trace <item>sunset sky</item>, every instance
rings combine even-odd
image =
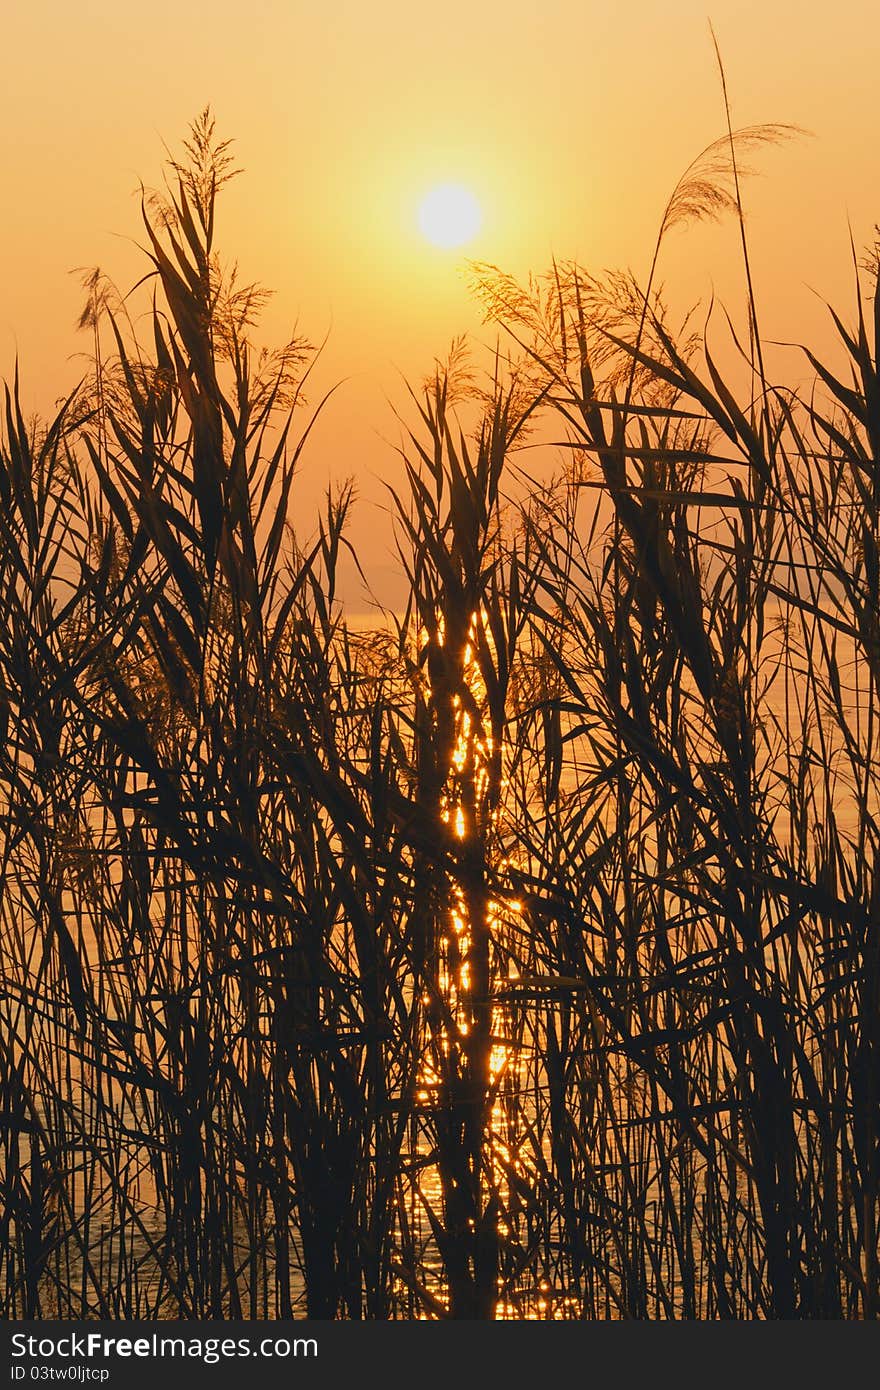
[[[220,251],[275,292],[264,318],[264,340],[278,342],[296,325],[315,340],[330,332],[320,382],[348,378],[319,431],[303,474],[300,504],[307,515],[328,476],[357,476],[361,495],[358,524],[378,579],[388,559],[374,512],[393,461],[383,437],[398,436],[389,401],[402,402],[401,373],[419,380],[455,334],[468,329],[485,338],[461,273],[462,252],[437,250],[417,230],[418,200],[435,184],[454,180],[470,188],[483,209],[482,228],[464,252],[520,274],[545,268],[552,256],[577,256],[589,270],[626,265],[645,273],[665,199],[688,160],[724,129],[722,99],[707,18],[711,16],[725,60],[735,125],[778,120],[808,128],[814,136],[766,153],[747,191],[755,270],[768,338],[824,335],[823,296],[849,310],[853,299],[847,218],[861,249],[880,215],[880,169],[876,85],[880,62],[880,18],[872,0],[841,0],[833,6],[792,0],[632,1],[624,6],[565,0],[451,0],[433,9],[402,0],[337,0],[330,5],[294,0],[129,3],[16,0],[5,8],[0,127],[3,209],[0,231],[0,374],[10,375],[18,351],[28,408],[45,410],[77,380],[87,343],[73,331],[83,298],[74,268],[100,265],[124,288],[143,271],[131,239],[140,237],[137,180],[157,184],[164,140],[175,151],[190,119],[208,102],[246,172],[225,193],[218,238]],[[663,274],[672,303],[689,304],[713,288],[734,306],[740,291],[733,226],[677,232],[664,253]]]

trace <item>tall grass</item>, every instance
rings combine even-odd
[[[859,290],[854,327],[832,318],[850,369],[846,380],[810,353],[817,388],[805,398],[768,381],[751,281],[745,395],[726,381],[707,340],[673,333],[655,288],[561,264],[523,289],[488,266],[476,272],[486,307],[519,346],[483,385],[455,354],[410,401],[394,508],[408,607],[370,632],[349,622],[336,594],[339,556],[349,542],[350,488],[328,497],[322,516],[294,527],[297,464],[321,403],[305,405],[314,350],[300,339],[261,355],[252,342],[262,294],[224,271],[214,245],[218,196],[234,169],[205,112],[160,198],[143,203],[153,302],[137,326],[97,274],[87,282],[95,371],[47,428],[24,424],[17,380],[7,394],[0,467],[0,826],[3,870],[0,1149],[2,1308],[8,1317],[876,1317],[880,1133],[878,731],[880,664],[880,295]],[[779,132],[730,132],[691,166],[663,221],[740,209],[740,153]],[[537,416],[558,426],[559,477],[522,489]]]

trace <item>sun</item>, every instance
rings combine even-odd
[[[418,216],[419,228],[426,239],[435,246],[442,249],[450,249],[461,246],[472,240],[479,230],[482,222],[482,213],[476,198],[470,190],[460,184],[446,183],[434,187],[426,194],[419,205]]]

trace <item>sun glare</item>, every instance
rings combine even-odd
[[[419,205],[418,222],[421,232],[430,243],[441,249],[450,249],[460,246],[473,239],[480,227],[482,220],[481,209],[474,195],[466,187],[450,183],[436,186],[427,193]]]

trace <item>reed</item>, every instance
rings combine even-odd
[[[880,1135],[878,728],[880,665],[880,291],[863,268],[853,325],[832,314],[849,376],[808,352],[816,387],[806,398],[768,380],[754,285],[746,274],[746,349],[728,333],[724,372],[715,333],[674,332],[655,287],[561,263],[523,288],[490,266],[475,269],[476,290],[513,345],[484,382],[458,346],[404,409],[402,484],[392,498],[408,607],[364,632],[336,597],[339,556],[350,544],[350,485],[297,525],[297,465],[323,402],[305,404],[314,349],[299,338],[266,355],[254,345],[262,292],[226,272],[214,246],[219,199],[235,165],[203,112],[160,197],[143,199],[152,304],[137,329],[110,285],[92,274],[82,323],[93,335],[92,375],[46,427],[24,423],[17,377],[6,393],[0,464],[0,841],[2,845],[0,1109],[0,1302],[8,1317],[877,1317]],[[783,131],[729,132],[693,164],[672,195],[658,239],[683,218],[732,212],[742,223],[742,156]],[[531,427],[557,428],[558,477],[540,485],[527,477]]]

